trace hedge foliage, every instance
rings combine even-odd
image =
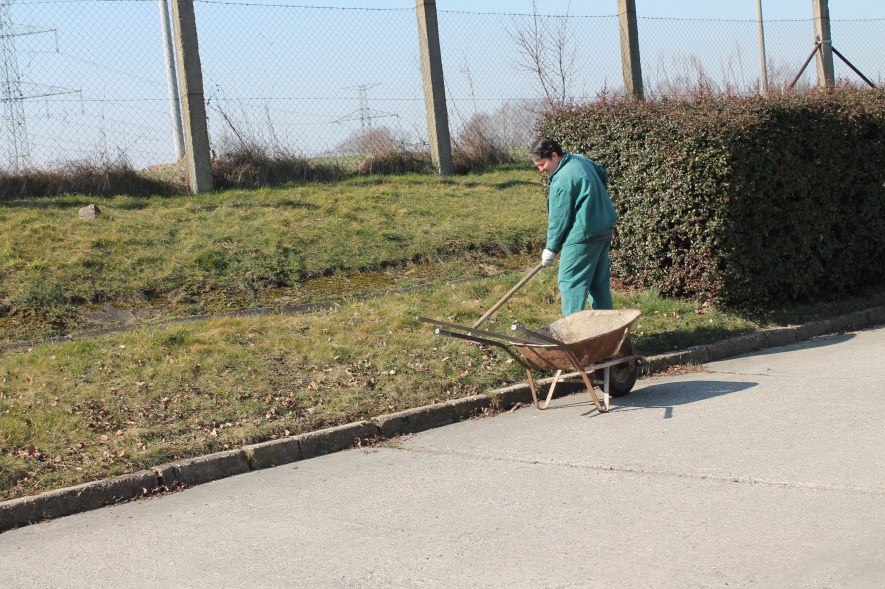
[[[659,289],[663,294],[713,300],[727,305],[762,306],[841,293],[865,286],[883,284],[885,237],[885,90],[842,89],[835,91],[773,97],[703,97],[640,102],[604,99],[592,104],[551,113],[541,124],[541,132],[559,140],[565,149],[585,154],[605,166],[610,173],[610,188],[620,215],[612,256],[613,273],[626,282]]]

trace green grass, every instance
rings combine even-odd
[[[79,313],[85,306],[108,302],[129,307],[153,307],[165,316],[211,313],[260,305],[271,290],[287,288],[296,300],[310,297],[299,292],[305,280],[341,271],[393,268],[414,261],[435,261],[462,258],[465,254],[497,255],[534,250],[543,241],[545,205],[535,173],[525,167],[446,179],[424,176],[372,177],[251,191],[235,190],[206,195],[157,198],[116,197],[99,200],[102,216],[92,221],[78,219],[76,210],[95,199],[79,196],[12,201],[0,205],[0,324],[5,342],[65,333],[85,327]]]
[[[534,172],[504,168],[496,172],[447,180],[417,177],[373,178],[339,183],[169,199],[116,198],[98,203],[107,212],[95,222],[77,220],[76,208],[90,201],[79,196],[52,200],[48,209],[24,201],[0,207],[2,283],[6,324],[18,326],[6,340],[82,325],[81,313],[106,298],[133,311],[155,309],[135,330],[0,353],[0,500],[17,497],[157,465],[173,460],[476,393],[525,380],[525,372],[504,353],[433,335],[433,328],[415,319],[421,315],[470,325],[534,266],[543,239],[544,205]],[[800,322],[885,303],[881,289],[829,303],[776,309],[753,315],[660,297],[656,292],[615,289],[615,307],[643,310],[632,331],[641,354],[650,355],[715,341],[762,327]],[[554,267],[540,272],[483,326],[502,333],[515,321],[537,328],[560,316]],[[279,306],[328,297],[340,303],[335,308],[318,312],[161,323],[158,319],[200,311],[219,312],[271,303]],[[422,288],[393,294],[392,288],[418,285]],[[61,320],[46,323],[54,311]]]

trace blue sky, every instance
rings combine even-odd
[[[755,20],[757,0],[636,0],[637,13],[643,17]],[[617,0],[537,0],[538,13],[549,14],[599,15],[616,14]],[[437,10],[444,11],[531,13],[532,0],[437,0]],[[885,18],[885,0],[834,0],[829,3],[830,19],[858,19]],[[807,19],[811,17],[812,0],[762,0],[763,18],[775,20],[788,19]],[[414,0],[329,0],[318,4],[340,7],[409,8],[415,5]]]
[[[393,126],[408,140],[424,137],[424,105],[415,31],[414,0],[197,0],[196,5],[204,88],[210,103],[210,128],[216,139],[225,127],[216,109],[223,108],[240,117],[238,124],[259,128],[272,118],[275,130],[306,154],[325,151],[362,125],[363,103],[357,89],[365,84],[371,112],[389,115],[376,123]],[[47,33],[17,37],[16,49],[30,153],[34,163],[101,153],[124,153],[137,166],[174,159],[157,0],[119,1],[83,0],[15,0],[8,6],[13,24]],[[759,73],[755,0],[637,0],[645,88],[696,82],[701,67],[714,84],[743,89],[757,86]],[[502,15],[531,14],[532,0],[436,0],[440,21],[450,120],[456,128],[478,110],[492,112],[503,103],[540,96],[535,79],[517,67],[518,54],[505,29],[521,19]],[[608,17],[600,19],[576,19],[571,30],[580,53],[572,94],[587,99],[605,88],[616,92],[623,82],[616,22],[617,0],[537,0],[539,14]],[[829,0],[835,46],[881,86],[885,80],[885,0]],[[813,47],[810,0],[763,0],[769,83],[776,88],[790,82]],[[836,60],[836,76],[859,84],[857,76]],[[0,169],[7,160],[8,133],[0,129]],[[802,82],[814,83],[814,63],[803,73]],[[359,8],[363,10],[312,10],[307,7]]]

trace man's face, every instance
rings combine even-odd
[[[533,159],[533,162],[540,172],[550,175],[555,171],[558,166],[560,159],[561,159],[559,155],[554,153],[549,158]]]

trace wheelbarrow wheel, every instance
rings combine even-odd
[[[613,397],[618,397],[626,395],[631,391],[637,379],[638,371],[638,364],[634,361],[618,364],[610,367],[609,393]],[[628,334],[614,358],[636,355],[636,349]],[[604,383],[604,368],[596,371],[595,375],[600,383]]]

